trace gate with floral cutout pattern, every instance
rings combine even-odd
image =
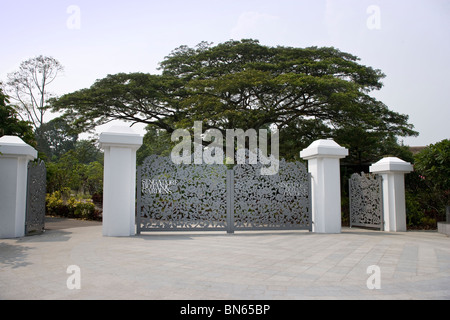
[[[273,175],[260,175],[262,164],[236,164],[232,170],[225,165],[195,164],[174,164],[169,157],[153,155],[146,158],[142,166],[138,166],[137,181],[137,233],[148,231],[195,231],[222,230],[232,234],[235,230],[312,230],[311,207],[311,177],[303,163],[280,160],[278,173]]]
[[[350,227],[356,226],[377,228],[384,230],[383,213],[382,178],[380,175],[368,173],[354,173],[349,180],[349,191],[350,213]]]

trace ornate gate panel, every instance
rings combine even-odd
[[[311,191],[310,177],[305,166],[300,162],[288,162],[281,160],[279,164],[279,169],[278,174],[272,175],[260,175],[262,165],[258,164],[252,165],[248,164],[236,165],[234,169],[234,230],[281,229],[306,229],[311,231],[312,226],[311,219]]]
[[[153,155],[148,157],[138,169],[137,190],[138,203],[137,208],[137,232],[152,230],[180,230],[184,231],[191,230],[226,230],[227,226],[226,207],[227,203],[226,186],[226,165],[176,165],[167,157]]]
[[[28,175],[27,198],[26,211],[25,234],[44,232],[45,216],[46,181],[46,169],[44,161],[40,161],[38,162],[28,162]]]
[[[370,227],[384,229],[383,215],[382,186],[382,180],[381,176],[374,174],[370,174],[362,173],[360,174],[354,173],[349,180],[350,219],[350,227],[357,226]]]

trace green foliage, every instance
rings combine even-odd
[[[170,155],[170,151],[172,148],[171,136],[164,130],[160,129],[152,125],[146,126],[146,133],[143,138],[143,144],[137,151],[136,157],[138,164],[142,164],[146,157],[153,154],[158,155],[166,156]]]
[[[97,161],[84,165],[85,174],[83,175],[86,177],[84,185],[84,189],[88,191],[90,195],[99,194],[103,192],[103,164]]]
[[[85,201],[78,200],[74,198],[70,198],[68,201],[69,212],[73,212],[73,216],[77,217],[75,218],[80,218],[89,219],[93,217],[95,209],[95,205],[93,204],[92,200],[83,200]]]
[[[46,204],[47,214],[52,215],[63,215],[65,214],[61,214],[64,206],[64,201],[62,200],[62,196],[60,191],[56,191],[54,192],[46,195]]]
[[[12,135],[20,137],[25,142],[35,147],[36,143],[31,124],[27,121],[21,120],[19,115],[13,107],[9,105],[9,101],[8,97],[4,93],[0,87],[0,137],[4,135]]]
[[[444,192],[450,190],[450,140],[446,139],[438,143],[430,145],[415,156],[415,168],[420,174],[424,176],[426,180],[430,181],[430,186],[435,189]]]
[[[112,119],[116,119],[153,124],[165,130],[173,131],[170,122],[184,117],[176,106],[175,98],[171,97],[172,92],[183,85],[178,81],[161,76],[139,73],[128,74],[120,73],[115,75],[109,75],[105,78],[97,81],[88,89],[83,89],[50,101],[55,111],[64,111],[64,117],[75,131],[85,131],[93,129],[97,125],[108,122]]]
[[[75,144],[78,138],[78,133],[74,133],[64,119],[60,118],[56,118],[46,123],[42,123],[40,127],[36,129],[37,143],[37,150],[44,155],[47,161],[56,161],[64,154],[75,147]]]
[[[405,194],[406,212],[407,220],[407,224],[408,228],[413,229],[417,228],[424,229],[435,229],[437,226],[437,219],[435,214],[426,209],[427,205],[427,196],[422,192],[418,193],[414,193],[408,190],[407,190]]]
[[[72,149],[63,154],[58,161],[50,162],[46,162],[47,170],[47,191],[52,192],[65,189],[73,190],[79,193],[88,193],[92,195],[96,193],[102,193],[103,183],[103,164],[100,162],[102,157],[101,153],[93,143],[89,141],[80,141],[75,145],[75,149]]]
[[[359,64],[359,58],[334,48],[321,48],[315,47],[303,48],[262,46],[257,40],[227,41],[214,46],[204,41],[194,48],[183,46],[176,49],[161,62],[162,75],[154,75],[139,73],[109,75],[105,78],[98,80],[89,88],[70,93],[51,101],[55,111],[65,111],[65,118],[72,126],[87,129],[114,119],[150,124],[171,134],[175,129],[182,127],[192,127],[193,121],[202,120],[204,129],[217,128],[224,134],[226,129],[258,129],[273,125],[278,126],[282,143],[280,154],[286,158],[296,158],[295,154],[314,139],[338,136],[350,146],[359,145],[362,162],[366,156],[366,148],[369,144],[356,139],[360,130],[372,144],[382,145],[386,140],[396,136],[405,136],[417,134],[408,122],[408,116],[393,112],[385,105],[369,95],[370,91],[381,89],[384,75],[381,71]]]
[[[406,205],[407,217],[409,226],[419,226],[425,228],[436,228],[436,221],[443,221],[445,216],[446,206],[450,205],[450,143],[448,139],[443,140],[443,141],[430,145],[414,156],[414,165],[415,171],[406,176]]]
[[[103,154],[98,147],[95,140],[78,140],[75,144],[73,149],[74,153],[73,155],[78,162],[83,164],[87,164],[95,162],[103,163]]]
[[[360,127],[355,127],[351,126],[337,130],[335,134],[334,139],[337,143],[348,148],[349,150],[349,156],[343,160],[344,163],[357,165],[361,166],[366,165],[371,165],[384,157],[391,156],[398,157],[405,161],[412,162],[413,160],[412,154],[407,146],[398,143],[397,139],[394,135],[385,133],[366,131]]]
[[[72,218],[79,218],[92,220],[99,219],[98,214],[96,210],[95,205],[90,199],[83,199],[80,197],[76,197],[72,196],[68,197],[64,197],[60,191],[56,191],[50,194],[47,194],[46,199],[46,204],[47,214],[52,215],[65,217]]]

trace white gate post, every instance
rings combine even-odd
[[[313,232],[320,233],[341,233],[341,205],[340,182],[340,166],[339,159],[346,157],[348,154],[348,149],[340,146],[334,141],[321,139],[314,142],[307,148],[300,152],[300,157],[308,161],[308,170],[311,174],[312,179],[311,184],[312,188],[312,210]]]
[[[104,151],[104,170],[103,193],[103,214],[102,231],[104,236],[130,236],[135,235],[135,206],[136,184],[136,152],[143,142],[143,138],[128,127],[122,127],[114,126],[107,131],[100,134],[100,146]]]
[[[0,138],[0,238],[8,238],[23,237],[25,234],[25,230],[27,183],[28,162],[37,158],[37,151],[18,137],[14,136],[4,136]]]
[[[406,219],[405,196],[404,175],[414,170],[411,164],[395,157],[387,157],[370,166],[370,172],[382,175],[383,211],[384,230],[387,231],[401,232],[406,231]]]

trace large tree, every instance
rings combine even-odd
[[[38,129],[45,121],[44,116],[47,111],[47,101],[52,95],[47,87],[55,80],[59,73],[63,71],[63,67],[57,59],[41,55],[34,58],[31,58],[21,63],[18,70],[7,75],[7,81],[5,87],[5,91],[10,97],[12,102],[16,106],[17,110],[22,117],[33,125],[34,129]]]
[[[40,127],[35,130],[37,141],[39,151],[43,154],[45,154],[45,160],[57,160],[64,154],[75,147],[75,145],[78,139],[78,133],[73,131],[65,119],[59,117],[53,119],[49,122],[43,123]]]
[[[67,119],[85,129],[115,119],[151,124],[171,132],[179,127],[191,127],[195,120],[203,121],[203,129],[216,128],[221,130],[237,128],[248,129],[266,128],[270,125],[277,126],[283,138],[283,132],[301,140],[307,134],[315,133],[313,138],[334,136],[346,128],[356,127],[374,135],[404,136],[417,134],[408,122],[408,116],[394,112],[381,102],[370,96],[370,92],[381,88],[384,75],[381,71],[358,63],[359,58],[334,48],[319,48],[267,47],[254,40],[227,41],[216,46],[203,42],[193,49],[183,45],[176,49],[161,62],[162,75],[154,75],[139,73],[110,75],[96,82],[89,88],[65,95],[52,102],[56,111],[65,110]]]

